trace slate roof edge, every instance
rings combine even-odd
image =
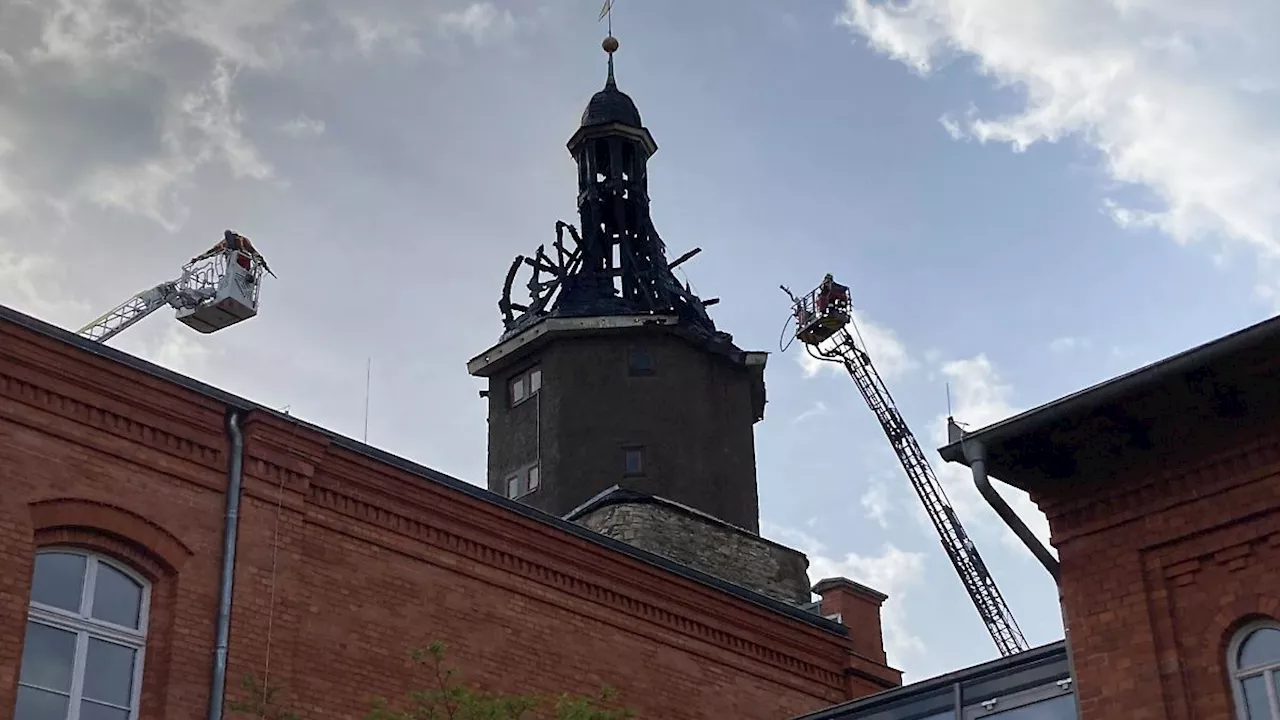
[[[609,506],[623,504],[655,504],[671,508],[685,515],[696,518],[734,533],[746,536],[763,544],[801,555],[805,555],[802,551],[792,548],[697,509],[670,499],[624,488],[614,485],[596,495],[564,516],[564,520],[573,521],[590,512]]]

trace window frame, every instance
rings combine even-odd
[[[507,382],[508,400],[509,407],[515,407],[524,403],[538,394],[542,387],[542,371],[539,365],[534,365],[510,377]],[[516,393],[517,386],[523,394],[517,399]],[[534,380],[536,376],[536,389]]]
[[[646,468],[645,447],[640,445],[627,445],[622,448],[623,454],[622,461],[622,473],[624,477],[644,477]],[[637,471],[630,471],[628,459],[632,453],[635,453],[639,461],[638,463],[639,467]]]
[[[150,619],[152,583],[131,567],[93,550],[75,546],[55,545],[40,548],[35,555],[54,554],[74,555],[86,559],[79,608],[75,612],[41,603],[29,598],[24,625],[24,643],[27,624],[33,623],[75,634],[75,639],[71,683],[68,693],[68,720],[79,720],[89,643],[94,638],[127,647],[135,651],[128,720],[137,720],[140,714],[141,694]],[[99,565],[105,565],[137,583],[141,592],[138,628],[131,628],[89,616],[98,577]],[[26,687],[47,692],[59,692],[23,683],[21,679],[22,661],[19,657],[17,687]],[[34,587],[35,571],[34,562],[30,581]]]
[[[1074,684],[1071,678],[1062,678],[1052,682],[1015,692],[966,703],[959,716],[963,720],[975,720],[988,717],[996,717],[1000,714],[1066,695],[1074,695]],[[1078,704],[1076,708],[1077,716],[1079,711]]]
[[[1237,719],[1250,718],[1246,703],[1243,687],[1244,680],[1261,675],[1267,688],[1270,714],[1270,720],[1280,720],[1280,689],[1276,686],[1280,678],[1280,658],[1273,662],[1246,668],[1239,667],[1239,654],[1245,643],[1254,633],[1266,629],[1280,630],[1280,623],[1270,620],[1258,620],[1245,625],[1235,632],[1227,647],[1226,658],[1232,689],[1234,714]]]
[[[627,371],[629,376],[634,377],[649,377],[656,374],[653,354],[651,349],[644,347],[633,347],[628,350],[627,359]],[[644,358],[645,363],[637,363],[637,358]]]
[[[503,491],[504,496],[513,500],[522,498],[537,492],[542,485],[540,462],[536,462],[521,467],[516,470],[505,475]],[[530,481],[530,477],[533,473],[537,474],[538,480],[535,487]],[[514,480],[516,487],[516,492],[512,493],[511,488]]]

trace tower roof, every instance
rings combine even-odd
[[[640,114],[634,102],[629,96],[618,89],[615,79],[612,52],[609,52],[608,73],[605,87],[593,96],[584,110],[581,121],[582,127],[619,123],[636,128],[643,127]]]
[[[517,256],[508,270],[499,307],[504,319],[504,338],[511,338],[548,318],[675,316],[682,327],[714,345],[732,346],[731,336],[718,330],[705,309],[718,299],[701,300],[672,270],[697,253],[697,248],[669,262],[665,245],[654,226],[649,209],[647,162],[657,148],[632,99],[617,88],[612,58],[619,44],[611,34],[601,45],[609,57],[606,85],[587,103],[580,126],[566,145],[578,165],[578,205],[581,233],[573,225],[557,222],[555,243],[540,246],[532,256]],[[531,272],[528,301],[512,298],[517,273],[526,266]],[[733,346],[731,354],[740,355],[742,351]]]

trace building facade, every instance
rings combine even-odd
[[[880,626],[846,626],[807,609],[757,593],[212,388],[0,307],[0,608],[0,708],[18,708],[18,718],[117,717],[133,720],[207,716],[210,701],[221,697],[213,669],[224,662],[228,698],[240,697],[239,678],[252,675],[279,689],[281,703],[311,719],[361,717],[374,695],[396,698],[425,680],[411,674],[410,650],[443,640],[463,674],[480,687],[516,692],[589,692],[611,684],[643,718],[784,718],[901,683],[900,675],[882,663]],[[879,600],[828,590],[827,606]],[[226,555],[228,515],[236,517],[233,558]],[[223,584],[222,565],[232,568],[230,586]],[[86,709],[77,716],[63,712],[73,704]]]
[[[1049,519],[1056,563],[1015,520],[1013,527],[1058,578],[1081,718],[1167,718],[1179,720],[1280,720],[1276,672],[1280,667],[1280,419],[1280,383],[1276,379],[1280,349],[1280,318],[1275,318],[981,430],[953,435],[953,443],[941,449],[944,459],[969,465],[981,490],[1005,514],[988,481],[993,477],[1028,492]]]

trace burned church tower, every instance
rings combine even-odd
[[[489,380],[488,489],[777,598],[802,603],[809,599],[805,556],[758,537],[759,517],[753,431],[765,408],[765,353],[744,351],[715,326],[706,309],[717,301],[700,299],[672,273],[674,268],[698,252],[697,248],[671,260],[650,216],[647,164],[658,147],[630,97],[617,88],[612,60],[618,42],[610,36],[603,44],[609,58],[606,86],[591,98],[567,147],[577,165],[579,227],[557,222],[554,242],[514,261],[507,274],[499,307],[506,328],[497,344],[469,362],[469,373]]]

